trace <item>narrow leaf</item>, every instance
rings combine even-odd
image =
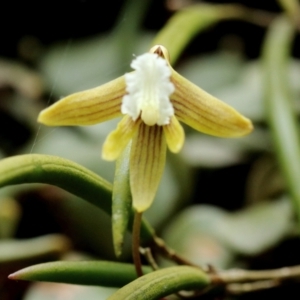
[[[19,240],[9,239],[0,241],[0,266],[2,267],[14,263],[19,263],[26,262],[35,263],[51,259],[57,259],[63,254],[69,251],[71,245],[69,239],[61,235],[56,234],[48,235],[29,239]]]
[[[91,171],[78,164],[63,158],[54,156],[35,154],[29,154],[27,155],[21,155],[7,158],[0,161],[0,187],[18,184],[29,183],[43,183],[57,186],[75,195],[80,197],[103,210],[111,216],[111,201],[112,185],[104,179]],[[151,240],[154,232],[150,225],[144,219],[141,229],[141,238],[145,241]],[[132,212],[128,229],[132,228],[133,213]]]
[[[197,34],[211,26],[223,20],[233,18],[241,17],[244,13],[241,8],[233,5],[215,5],[201,4],[199,5],[193,5],[174,14],[158,34],[152,44],[155,45],[162,45],[169,49],[170,49],[170,60],[171,64],[174,64],[183,50],[192,39]]]
[[[111,184],[96,174],[83,167],[78,164],[62,158],[48,155],[30,154],[28,155],[23,155],[7,158],[0,161],[0,187],[17,184],[30,183],[44,183],[54,185],[64,189],[67,191],[85,199],[93,204],[110,213],[111,209]]]
[[[160,299],[160,298],[182,290],[200,290],[209,285],[211,281],[208,275],[199,269],[187,266],[177,266],[159,270],[140,277],[122,288],[107,299],[110,300],[129,300],[144,299],[142,300]]]
[[[134,265],[125,263],[119,263],[107,261],[60,261],[56,262],[49,262],[28,267],[9,275],[9,279],[16,280],[41,281],[63,283],[104,286],[109,287],[121,287],[136,279],[137,277],[135,270]],[[143,270],[145,274],[151,272],[151,267],[144,267]]]
[[[299,223],[300,221],[300,146],[298,126],[295,110],[293,104],[293,99],[288,81],[287,66],[292,44],[294,31],[293,25],[287,17],[278,17],[271,26],[267,34],[263,49],[264,86],[265,88],[265,99],[267,118],[271,131],[272,136],[274,141],[274,145],[279,164],[286,181],[288,189],[293,200]]]
[[[114,249],[115,253],[118,258],[122,253],[122,248],[124,241],[124,239],[130,216],[132,206],[132,202],[130,189],[129,178],[129,158],[130,156],[131,142],[125,149],[121,155],[118,159],[116,163],[115,175],[114,180],[112,198],[112,226]]]

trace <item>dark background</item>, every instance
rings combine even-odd
[[[2,34],[0,52],[0,56],[14,57],[18,57],[18,45],[24,36],[34,36],[45,46],[57,41],[88,36],[107,31],[113,26],[122,9],[124,1],[120,0],[108,1],[85,0],[61,1],[6,1],[1,3],[1,17],[0,24]],[[216,48],[221,37],[230,34],[236,35],[242,38],[245,43],[246,55],[251,58],[259,56],[261,40],[264,34],[264,30],[254,25],[248,24],[244,22],[232,22],[223,23],[201,36],[201,43],[197,43],[197,39],[189,46],[188,51],[199,53],[205,51],[210,51]],[[147,15],[143,25],[144,29],[157,30],[164,25],[168,18],[172,13],[168,11],[163,1],[159,0],[152,0]],[[205,1],[209,3],[240,3],[248,7],[266,10],[270,12],[278,12],[280,9],[276,1],[272,0],[256,1],[247,0],[241,1]]]

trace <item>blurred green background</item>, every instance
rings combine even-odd
[[[231,105],[254,122],[255,130],[251,135],[240,139],[221,139],[204,135],[185,127],[186,142],[179,156],[168,153],[168,163],[154,204],[146,214],[147,218],[169,245],[195,263],[212,265],[218,268],[268,269],[299,264],[299,228],[282,173],[279,168],[266,115],[261,57],[262,45],[268,25],[282,9],[276,1],[241,1],[229,1],[255,10],[254,23],[236,19],[221,22],[196,35],[185,49],[174,67],[181,74],[210,93]],[[84,165],[109,181],[113,180],[115,164],[101,160],[101,147],[106,136],[117,124],[118,120],[88,127],[50,128],[37,124],[36,119],[40,111],[62,97],[74,92],[100,85],[129,71],[132,57],[148,51],[155,36],[177,10],[203,1],[149,1],[123,1],[66,0],[62,1],[7,1],[0,4],[2,15],[0,22],[2,30],[0,53],[0,158],[21,154],[38,153],[57,155]],[[81,259],[97,258],[114,260],[109,217],[80,199],[56,187],[41,185],[22,185],[0,189],[0,299],[8,300],[67,299],[104,299],[113,292],[107,288],[37,283],[11,282],[5,278],[12,272],[38,262],[60,259]],[[299,36],[295,40],[288,71],[289,84],[295,101],[294,110],[299,115],[300,78]],[[295,282],[286,287],[235,296],[224,296],[225,299],[262,299],[299,294],[300,284]],[[122,259],[130,262],[130,235]],[[205,1],[212,4],[229,3],[228,1]]]

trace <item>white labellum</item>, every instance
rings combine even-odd
[[[151,126],[156,124],[159,125],[165,125],[170,123],[170,117],[174,115],[174,108],[169,99],[170,95],[174,92],[175,88],[173,84],[170,80],[171,70],[166,61],[154,53],[147,53],[137,57],[137,58],[132,61],[131,66],[135,71],[134,72],[125,74],[126,88],[127,93],[123,98],[121,109],[121,113],[130,115],[134,121],[141,115],[141,117],[145,124]]]

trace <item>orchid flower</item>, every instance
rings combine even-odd
[[[168,52],[161,44],[151,48],[149,52],[136,57],[131,64],[134,71],[98,87],[73,94],[62,99],[40,113],[38,121],[49,126],[80,125],[92,125],[123,116],[116,129],[109,134],[104,143],[101,156],[106,160],[116,160],[130,141],[132,141],[130,157],[130,184],[133,206],[136,211],[140,213],[148,209],[153,201],[164,169],[167,146],[171,152],[178,153],[184,144],[184,131],[179,121],[183,122],[198,131],[211,135],[221,137],[241,137],[251,132],[253,128],[251,121],[239,113],[233,108],[209,94],[180,75],[170,66]]]

